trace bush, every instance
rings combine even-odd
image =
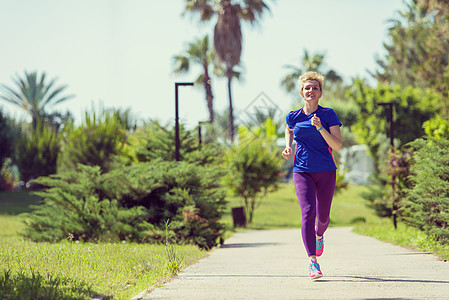
[[[439,114],[431,119],[423,123],[423,127],[427,137],[432,138],[434,138],[438,140],[445,139],[449,139],[449,120],[445,119],[443,119]]]
[[[121,207],[116,199],[100,197],[98,192],[101,188],[102,180],[101,171],[98,166],[94,167],[79,165],[79,170],[37,179],[36,182],[47,187],[44,191],[34,193],[42,197],[44,203],[38,206],[34,206],[34,211],[28,215],[24,236],[36,241],[43,241],[58,242],[65,239],[98,242],[125,240],[139,241],[145,234],[149,227],[145,222],[148,213],[141,207],[125,208]]]
[[[0,146],[1,144],[0,151],[0,170],[3,165],[6,158],[10,157],[13,152],[14,148],[14,135],[15,135],[13,123],[10,119],[5,116],[3,112],[0,107]],[[1,190],[1,185],[0,188]]]
[[[225,191],[216,185],[223,171],[217,167],[196,165],[183,162],[168,162],[158,161],[132,165],[103,174],[98,166],[93,167],[78,165],[79,170],[37,179],[37,183],[47,186],[46,190],[35,193],[43,198],[44,204],[36,207],[34,212],[30,214],[25,236],[37,241],[59,241],[68,237],[76,240],[93,241],[116,241],[121,240],[163,242],[164,222],[169,219],[172,223],[171,229],[175,234],[178,243],[193,243],[203,248],[210,248],[216,245],[219,237],[223,234],[224,226],[219,223],[225,204]]]
[[[221,218],[226,204],[225,200],[226,192],[218,184],[223,174],[223,168],[213,165],[204,166],[185,162],[166,162],[158,160],[150,162],[141,163],[113,171],[104,175],[104,182],[102,186],[102,193],[107,197],[116,196],[122,206],[127,207],[143,206],[148,210],[148,216],[146,220],[154,226],[154,230],[147,235],[146,240],[160,242],[164,242],[164,224],[168,219],[171,223],[170,230],[175,233],[175,240],[180,243],[192,243],[204,248],[208,249],[216,245],[224,230],[224,226],[218,222]]]
[[[118,156],[122,154],[122,147],[126,140],[126,134],[124,126],[121,122],[117,113],[113,111],[102,111],[99,113],[94,112],[90,113],[86,112],[84,122],[81,126],[75,127],[72,121],[64,130],[61,145],[61,151],[57,161],[58,173],[75,169],[78,164],[93,166],[99,166],[102,171],[106,172],[112,169],[118,160]]]
[[[53,128],[42,122],[37,122],[37,126],[36,129],[30,128],[22,131],[21,135],[18,139],[16,147],[15,160],[21,176],[21,180],[26,181],[42,176],[46,176],[56,173],[56,168],[57,158],[59,151],[59,137],[57,131]]]
[[[38,181],[50,188],[40,193],[46,203],[44,208],[33,213],[34,223],[29,226],[27,235],[37,240],[54,240],[65,238],[69,233],[73,238],[94,241],[107,239],[112,240],[131,239],[135,241],[164,242],[165,222],[171,222],[170,233],[176,243],[191,243],[207,249],[217,245],[224,231],[224,225],[219,223],[225,207],[226,191],[219,185],[225,169],[220,164],[220,149],[214,145],[199,145],[193,132],[181,129],[181,161],[175,161],[174,152],[173,131],[160,126],[157,122],[152,122],[149,127],[140,129],[129,135],[120,157],[116,156],[106,169],[78,164],[79,170],[74,169],[70,172],[63,172],[49,178],[45,178]],[[76,207],[87,207],[90,211],[76,213]],[[119,224],[109,224],[111,219],[117,218]],[[126,161],[127,165],[117,164],[119,160]],[[56,219],[50,218],[60,210]],[[129,209],[131,215],[124,216]],[[64,223],[71,224],[70,230]]]
[[[156,121],[153,121],[145,127],[137,129],[135,133],[129,136],[127,145],[125,149],[129,160],[135,162],[146,162],[158,159],[165,161],[175,161],[175,133],[174,128],[168,128],[168,126],[163,126]],[[186,130],[182,124],[179,126],[180,148],[180,160],[190,162],[204,164],[214,163],[220,156],[220,152],[210,148],[220,147],[215,144],[207,144],[199,145],[198,138],[194,131]]]
[[[410,144],[416,151],[413,157],[410,179],[412,183],[412,188],[408,190],[403,211],[404,221],[410,225],[418,228],[424,231],[430,236],[434,236],[443,243],[449,244],[449,140],[444,139],[438,140],[435,139],[427,141],[420,139]]]
[[[345,128],[349,128],[356,123],[358,116],[360,113],[360,109],[358,105],[353,101],[348,101],[347,99],[343,100],[331,99],[330,100],[326,98],[325,101],[325,106],[330,107],[335,111],[339,119],[342,123]]]
[[[232,146],[227,152],[225,158],[225,164],[228,169],[228,172],[225,178],[225,183],[234,193],[242,198],[248,218],[248,222],[251,224],[255,210],[260,203],[261,196],[277,189],[280,178],[279,175],[282,169],[283,161],[280,155],[279,148],[277,147],[274,139],[259,132],[259,128],[253,128],[253,131],[249,131],[242,127],[239,127],[239,143]]]

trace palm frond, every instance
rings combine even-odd
[[[214,7],[216,7],[214,1],[208,0],[186,0],[185,3],[185,7],[184,12],[181,14],[184,15],[189,12],[190,13],[199,14],[200,16],[200,21],[204,22],[210,20],[216,13]]]
[[[37,118],[46,114],[45,110],[47,106],[58,104],[73,97],[73,95],[69,96],[61,96],[61,94],[67,87],[66,85],[58,87],[55,87],[56,82],[56,78],[52,79],[47,85],[46,80],[46,74],[42,73],[39,77],[36,71],[31,72],[25,71],[23,77],[16,74],[11,78],[17,88],[16,90],[5,85],[0,86],[2,87],[0,98],[5,100],[18,106],[30,114],[33,119],[33,126],[35,126],[37,122]]]

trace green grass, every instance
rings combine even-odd
[[[288,228],[299,228],[301,221],[301,214],[299,205],[294,188],[293,184],[281,184],[278,191],[268,194],[261,202],[260,206],[256,209],[253,219],[253,223],[248,225],[248,229],[265,229]],[[376,219],[377,218],[371,210],[365,206],[365,202],[360,195],[368,190],[367,186],[351,186],[334,196],[331,212],[331,226],[347,226],[352,225],[355,218],[363,218],[367,221]],[[222,221],[226,224],[228,229],[233,230],[233,222],[231,212],[231,207],[243,206],[242,200],[234,196],[230,196],[227,200],[229,201],[227,209]]]
[[[38,198],[29,196],[25,191],[0,193],[0,295],[6,299],[89,299],[95,296],[104,298],[129,299],[145,290],[150,290],[171,277],[174,269],[179,270],[193,263],[208,254],[195,246],[163,245],[156,245],[129,243],[102,243],[98,244],[86,243],[79,243],[67,241],[58,243],[37,243],[21,238],[19,233],[24,227],[23,220],[19,213],[30,211],[30,205],[40,202]],[[174,259],[178,265],[174,268]],[[170,250],[170,258],[166,253]]]
[[[350,185],[348,188],[343,190],[335,195],[333,201],[331,209],[331,226],[352,226],[358,221],[373,222],[379,220],[374,211],[366,206],[367,201],[362,198],[362,194],[367,192],[369,190],[368,186],[356,185]]]
[[[115,299],[128,299],[144,290],[149,289],[163,280],[171,277],[164,245],[155,245],[128,243],[122,244],[99,244],[66,242],[50,244],[46,243],[35,243],[17,238],[1,238],[0,272],[9,272],[17,276],[21,274],[25,278],[32,278],[34,274],[40,274],[48,279],[43,281],[40,288],[44,288],[51,283],[49,279],[59,279],[60,283],[57,287],[61,296],[87,299],[94,296],[110,297],[114,296]],[[187,266],[205,255],[205,251],[199,251],[196,246],[174,246],[177,256],[183,258],[183,267]],[[3,292],[0,287],[0,294],[7,294],[7,290]],[[24,293],[29,288],[25,288],[19,292]],[[14,287],[9,292],[14,293]]]
[[[261,201],[259,206],[256,210],[253,217],[253,223],[248,225],[247,229],[266,229],[287,228],[300,227],[300,216],[299,205],[294,194],[295,193],[293,185],[282,184],[279,190],[269,194]],[[229,201],[227,210],[222,220],[226,225],[229,230],[233,230],[233,223],[231,211],[232,207],[244,206],[243,201],[239,198],[234,196],[227,197],[228,202]]]
[[[412,227],[407,226],[403,223],[398,223],[398,228],[395,230],[391,220],[383,218],[378,218],[377,221],[369,222],[365,224],[359,224],[354,228],[354,232],[365,235],[371,236],[380,240],[398,245],[428,252],[432,252],[442,260],[449,260],[449,245],[442,245],[433,238],[426,235],[424,232]]]

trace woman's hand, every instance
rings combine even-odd
[[[287,147],[283,150],[282,155],[284,159],[289,159],[290,156],[292,151],[291,147]]]
[[[315,113],[311,120],[311,124],[316,127],[317,130],[321,128],[322,126],[320,118],[316,116],[316,115]]]

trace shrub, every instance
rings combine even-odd
[[[434,138],[438,140],[445,139],[449,139],[449,120],[445,119],[443,119],[440,115],[436,115],[436,116],[429,120],[423,123],[423,127],[427,137],[432,138]]]
[[[173,131],[161,126],[157,122],[153,122],[147,127],[136,131],[128,136],[127,142],[120,153],[122,161],[126,161],[127,165],[117,165],[118,155],[106,169],[78,164],[79,170],[74,169],[70,172],[62,172],[55,176],[37,181],[51,187],[40,194],[50,204],[35,213],[33,226],[29,226],[28,236],[44,240],[56,240],[70,233],[75,239],[92,240],[115,240],[127,238],[137,241],[164,242],[164,224],[171,222],[170,231],[177,243],[191,243],[207,249],[216,246],[224,231],[224,225],[219,223],[225,207],[226,192],[219,184],[225,171],[220,162],[220,149],[214,145],[199,145],[193,132],[181,129],[181,161],[175,161],[174,152]],[[77,217],[73,207],[88,207],[90,211]],[[67,213],[62,212],[53,221],[50,216],[56,213],[54,206],[58,206],[57,211],[67,209]],[[127,210],[135,210],[129,220],[121,218]],[[116,218],[124,225],[108,223],[112,217]],[[75,223],[69,230],[65,227],[60,227],[65,223]],[[109,232],[91,227],[95,225],[105,229],[110,228]],[[128,230],[131,221],[137,231]],[[58,238],[52,238],[55,233]],[[43,232],[37,232],[35,228]],[[63,192],[58,191],[63,188]]]
[[[225,164],[228,169],[228,172],[225,178],[225,183],[234,193],[242,198],[248,218],[248,222],[251,224],[255,210],[260,203],[261,196],[269,192],[277,189],[280,178],[279,176],[282,167],[283,161],[280,155],[279,150],[273,138],[265,135],[257,134],[258,129],[254,135],[254,131],[247,131],[244,127],[240,127],[239,132],[239,143],[232,146],[227,152],[225,158]]]
[[[148,212],[147,221],[154,226],[154,230],[147,235],[146,240],[160,242],[164,242],[164,224],[168,219],[171,223],[170,230],[174,232],[178,243],[192,243],[208,249],[216,245],[224,230],[224,226],[218,222],[222,215],[226,204],[225,200],[226,192],[218,184],[223,173],[223,169],[215,165],[204,166],[185,162],[166,162],[158,160],[150,162],[137,164],[113,171],[104,175],[104,181],[101,192],[107,197],[116,196],[122,206],[127,207],[144,206]]]
[[[10,157],[13,151],[14,147],[14,133],[15,135],[13,123],[10,119],[5,116],[3,112],[0,107],[0,146],[1,144],[0,151],[0,169],[1,169],[6,158]]]
[[[103,174],[98,166],[77,165],[79,170],[41,178],[36,182],[47,187],[44,191],[35,193],[43,198],[44,204],[36,207],[34,212],[29,215],[25,236],[37,241],[59,241],[70,236],[72,239],[87,241],[113,241],[124,240],[158,242],[163,242],[164,222],[169,219],[172,223],[171,229],[179,243],[193,243],[203,248],[210,248],[216,245],[225,227],[219,223],[225,204],[225,192],[216,185],[222,171],[217,167],[206,167],[184,162],[165,162],[160,161],[153,163],[141,163],[125,167]]]
[[[360,109],[353,99],[353,101],[348,101],[346,98],[345,100],[329,99],[325,98],[325,107],[331,107],[336,113],[340,121],[341,121],[345,128],[349,128],[356,123],[358,116],[360,113]]]
[[[76,128],[73,122],[65,128],[63,135],[60,154],[57,160],[58,173],[75,169],[78,164],[93,166],[99,166],[102,171],[106,172],[113,168],[118,159],[118,156],[122,154],[122,147],[126,140],[126,134],[124,126],[121,122],[117,113],[113,111],[100,111],[97,115],[96,111],[91,113],[86,112],[84,122]]]
[[[408,190],[408,195],[404,203],[404,207],[403,211],[404,221],[410,225],[425,231],[430,236],[434,236],[443,243],[449,244],[449,140],[444,139],[438,140],[435,139],[427,141],[420,139],[410,144],[416,151],[413,157],[410,179],[412,183],[412,188]]]
[[[129,136],[126,150],[131,161],[138,162],[146,162],[158,159],[165,161],[175,161],[175,133],[174,129],[167,126],[163,126],[156,121],[153,121],[145,127],[137,129],[135,133]],[[219,158],[217,150],[211,156],[210,149],[212,144],[204,144],[200,147],[198,139],[194,131],[188,130],[181,124],[179,128],[180,146],[180,154],[181,160],[191,162],[200,162],[201,164],[210,163]],[[206,151],[206,154],[200,151]],[[215,145],[213,147],[219,147]]]
[[[36,130],[30,127],[22,131],[21,136],[18,138],[16,146],[15,161],[18,167],[21,176],[21,180],[26,181],[42,176],[46,176],[56,173],[56,168],[57,158],[59,151],[59,137],[57,131],[53,128],[42,122],[37,122]]]
[[[34,207],[34,211],[28,215],[27,226],[24,235],[32,240],[56,242],[67,238],[92,242],[126,240],[136,241],[141,239],[149,227],[144,221],[148,213],[141,207],[125,208],[121,207],[116,199],[100,198],[98,191],[102,182],[101,170],[98,166],[94,167],[79,165],[79,170],[37,179],[36,182],[47,187],[44,191],[34,193],[43,198],[43,204]]]

